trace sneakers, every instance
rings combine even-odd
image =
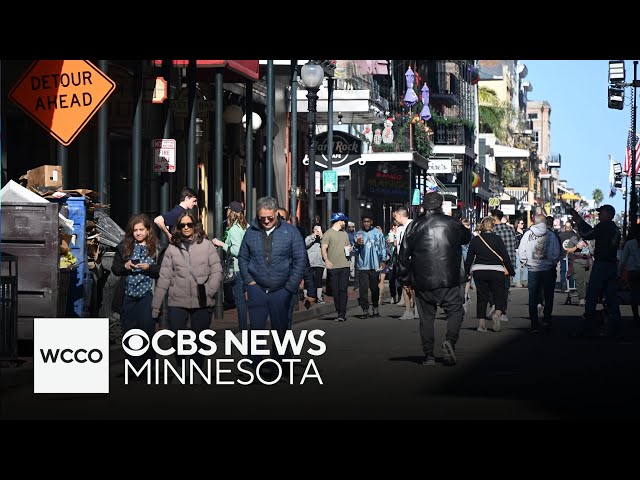
[[[501,327],[500,326],[500,316],[499,316],[495,314],[492,316],[493,330],[495,332],[500,332]]]
[[[452,345],[449,340],[445,340],[442,344],[441,348],[444,357],[444,361],[445,365],[456,365],[456,356]]]
[[[541,318],[543,315],[544,310],[544,306],[542,304],[538,304],[537,309],[538,314],[538,318]]]
[[[362,307],[362,313],[359,317],[365,319],[369,317],[368,308]]]
[[[478,326],[476,330],[476,331],[481,332],[487,332],[487,330],[486,326]]]
[[[411,320],[415,318],[414,313],[414,312],[406,309],[402,316],[399,317],[400,320]]]
[[[391,298],[391,302],[389,303],[393,304],[396,304],[397,302],[397,300],[395,296],[392,296]]]
[[[434,366],[436,365],[436,361],[434,356],[430,355],[427,355],[424,360],[423,359],[422,365],[427,366]]]
[[[404,296],[401,295],[400,300],[395,304],[398,306],[405,306],[405,303]]]
[[[346,319],[342,317],[338,317],[333,321],[338,322],[345,322],[346,320]]]
[[[378,307],[372,307],[372,312],[371,317],[380,317],[379,311]]]
[[[507,316],[505,315],[507,314],[502,314],[500,317],[500,321],[503,322],[508,322],[509,320]]]
[[[488,305],[486,315],[487,318],[491,318],[493,314],[495,311],[495,305]]]
[[[579,301],[579,306],[585,306],[585,299],[582,299],[582,297]]]

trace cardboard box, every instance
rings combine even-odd
[[[29,187],[37,187],[37,186],[58,188],[62,188],[62,171],[61,166],[55,165],[44,165],[34,169],[28,170],[26,174],[19,178],[22,180],[26,179]]]

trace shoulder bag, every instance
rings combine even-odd
[[[489,245],[482,237],[480,233],[478,236],[485,244],[500,260],[502,264],[505,276],[509,276],[510,274],[508,270],[504,264],[504,261],[502,257],[496,252]]]
[[[236,278],[236,272],[234,269],[234,258],[230,251],[224,252],[223,250],[224,254],[223,275],[223,283],[231,283],[235,282]]]

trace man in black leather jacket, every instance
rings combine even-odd
[[[434,322],[438,304],[444,309],[447,317],[447,329],[446,338],[442,344],[445,365],[455,365],[456,359],[454,351],[463,319],[464,287],[466,278],[462,262],[462,245],[471,241],[471,232],[460,221],[443,213],[442,206],[443,196],[436,192],[431,192],[424,196],[423,205],[425,212],[410,224],[403,238],[398,260],[398,274],[403,285],[412,285],[415,289],[420,322],[420,332],[423,351],[425,355],[424,365],[435,365],[434,348],[435,337],[434,330]]]

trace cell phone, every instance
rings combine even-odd
[[[130,259],[130,261],[132,264],[136,264],[140,263],[140,260],[138,259]]]

